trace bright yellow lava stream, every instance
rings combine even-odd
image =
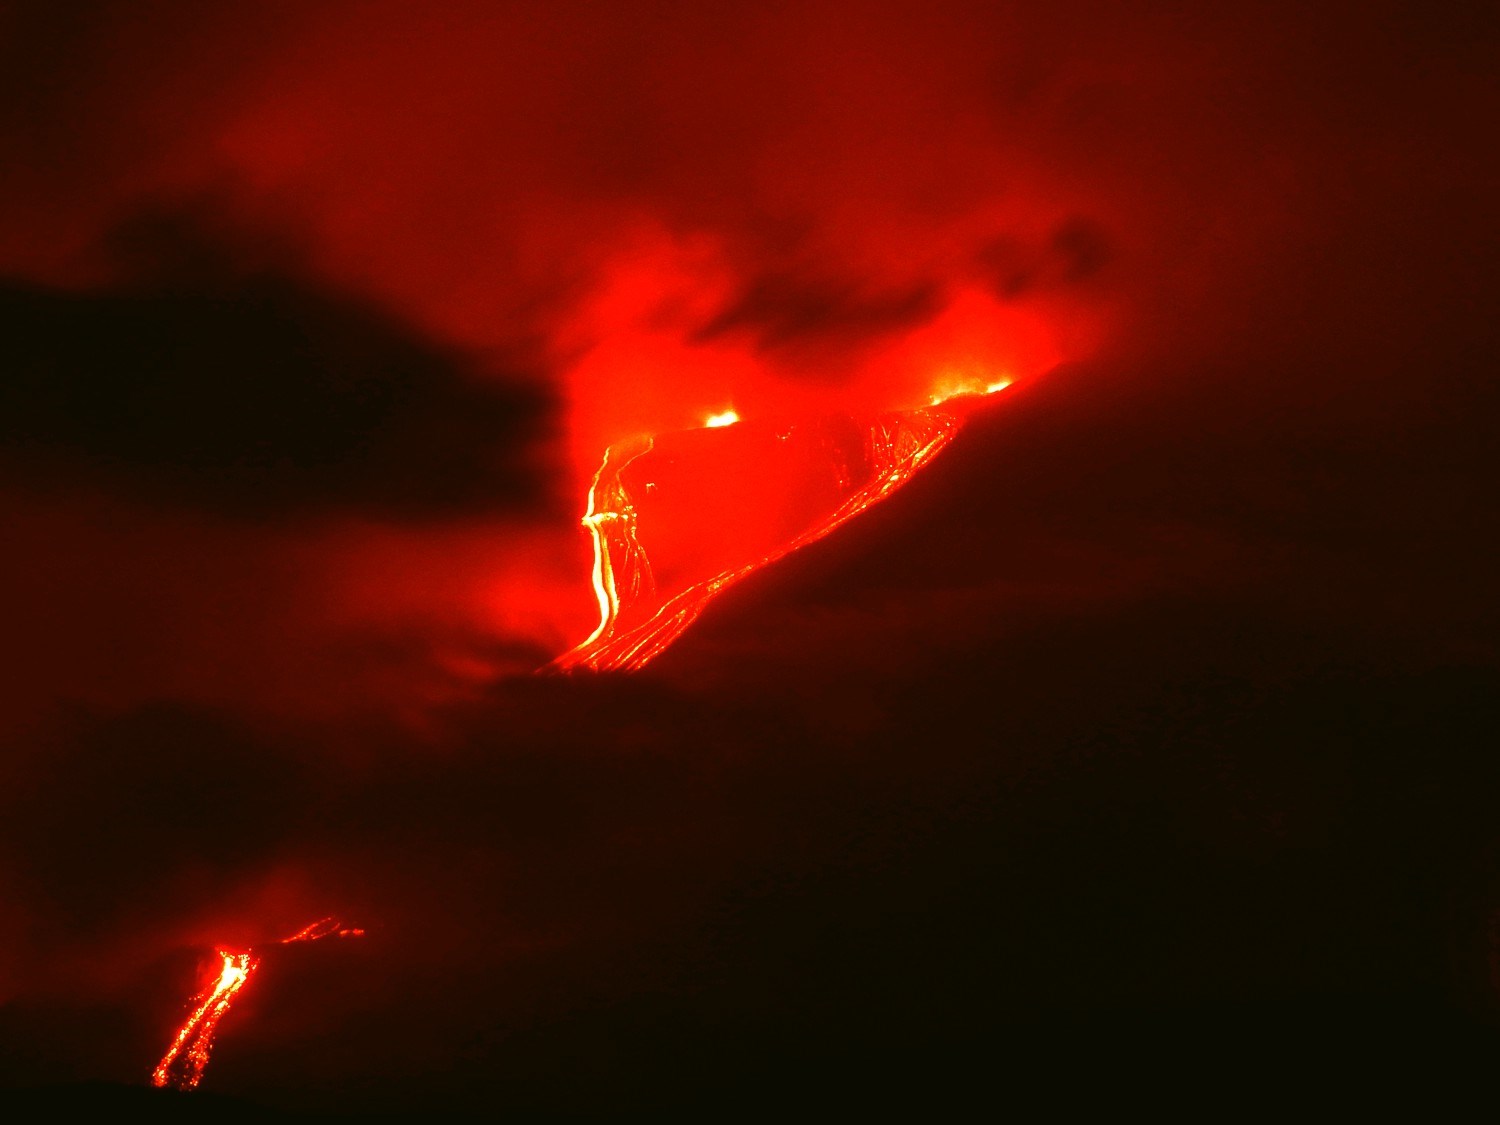
[[[180,1090],[190,1090],[199,1085],[208,1062],[218,1024],[261,963],[261,958],[253,953],[217,950],[222,963],[218,976],[198,997],[194,1010],[179,1030],[167,1052],[152,1072],[152,1084],[157,1087],[171,1086]],[[282,940],[281,944],[317,940],[331,936],[346,937],[363,935],[363,930],[344,927],[335,917],[325,917]]]

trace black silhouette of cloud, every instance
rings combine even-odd
[[[487,369],[476,356],[435,341],[368,300],[337,293],[283,264],[250,262],[200,222],[201,208],[140,215],[116,230],[109,243],[128,268],[124,281],[78,293],[13,282],[0,287],[0,451],[23,467],[28,485],[83,475],[145,496],[227,514],[261,516],[333,509],[400,518],[438,518],[458,512],[534,509],[549,499],[542,448],[555,428],[555,403],[544,379]]]

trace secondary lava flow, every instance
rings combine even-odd
[[[173,1087],[180,1090],[190,1090],[199,1085],[206,1067],[219,1022],[228,1011],[235,997],[242,991],[261,964],[261,957],[252,951],[216,950],[221,966],[218,975],[197,998],[194,1010],[179,1030],[168,1050],[152,1073],[152,1084],[157,1087]],[[280,944],[317,940],[331,936],[345,937],[362,935],[363,930],[346,927],[334,917],[325,917],[282,940]]]
[[[732,410],[709,417],[703,428],[628,439],[609,447],[590,487],[583,524],[594,540],[593,586],[600,612],[600,623],[586,640],[548,665],[553,670],[635,671],[656,658],[695,621],[712,598],[759,569],[823,537],[893,494],[952,442],[974,402],[1010,385],[1008,378],[992,381],[966,380],[939,384],[927,406],[863,418],[835,415],[789,425],[742,421]]]

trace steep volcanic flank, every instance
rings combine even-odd
[[[750,574],[823,537],[893,494],[931,461],[956,435],[978,393],[945,399],[934,396],[931,407],[859,418],[843,415],[780,423],[741,423],[731,414],[701,429],[633,439],[610,448],[591,487],[584,524],[594,539],[593,581],[602,619],[592,636],[554,662],[554,669],[638,670],[660,654],[697,618],[710,600]]]

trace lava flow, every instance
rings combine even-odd
[[[198,1086],[206,1069],[218,1024],[261,963],[261,957],[251,951],[236,952],[218,949],[221,966],[218,975],[198,997],[194,1010],[179,1030],[168,1050],[152,1073],[152,1084],[157,1087],[170,1086],[180,1090],[189,1090]],[[336,918],[326,916],[283,940],[280,944],[318,940],[330,936],[349,937],[363,934],[363,930],[344,927]]]
[[[894,493],[945,448],[959,431],[970,403],[1010,385],[1004,380],[981,383],[970,381],[939,386],[927,406],[858,419],[842,414],[790,425],[742,421],[732,410],[707,418],[704,428],[630,439],[610,446],[594,478],[583,523],[594,541],[593,583],[601,621],[589,638],[548,665],[553,670],[634,671],[656,658],[695,621],[712,598],[759,569],[827,535]]]

